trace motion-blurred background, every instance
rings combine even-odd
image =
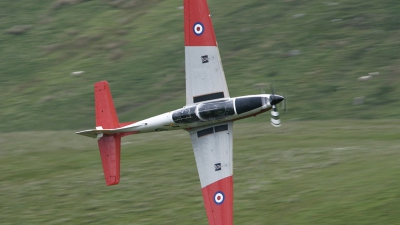
[[[81,224],[86,223],[147,224],[207,224],[194,160],[188,135],[184,131],[128,137],[123,144],[122,181],[117,187],[105,187],[95,140],[74,135],[73,131],[94,128],[93,83],[106,79],[110,84],[120,121],[139,120],[181,107],[185,104],[184,52],[183,41],[183,2],[179,0],[0,0],[0,224]],[[269,124],[269,115],[264,114],[235,125],[234,169],[235,177],[235,220],[237,224],[397,224],[400,194],[399,168],[400,65],[400,3],[396,0],[338,0],[330,1],[308,0],[208,0],[231,97],[259,93],[263,88],[268,94],[270,85],[274,84],[276,93],[287,97],[280,109],[283,126],[274,130]]]

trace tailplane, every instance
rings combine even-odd
[[[115,185],[119,183],[120,179],[120,160],[121,140],[121,136],[118,134],[107,134],[105,135],[101,134],[98,143],[103,169],[105,179],[107,185]],[[117,115],[110,90],[109,86],[107,81],[101,81],[94,84],[95,99],[96,127],[96,129],[100,127],[104,129],[114,129],[119,127],[119,123]]]
[[[102,163],[105,180],[107,185],[115,185],[119,183],[120,179],[120,161],[121,141],[121,137],[136,133],[134,132],[123,132],[123,130],[118,128],[134,123],[135,122],[119,123],[118,117],[115,108],[109,86],[107,81],[101,81],[94,84],[95,99],[96,129],[88,130],[77,132],[78,134],[94,138],[98,137],[98,144]]]

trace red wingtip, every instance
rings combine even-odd
[[[229,176],[207,186],[202,189],[204,201],[208,219],[210,225],[233,225],[233,177]]]
[[[185,42],[185,46],[217,46],[214,30],[211,19],[210,14],[206,0],[184,0],[184,24]]]

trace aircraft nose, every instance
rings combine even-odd
[[[284,97],[277,95],[271,95],[270,98],[270,103],[271,105],[275,105],[279,103],[284,100]]]

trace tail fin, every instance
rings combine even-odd
[[[120,160],[121,138],[121,134],[115,134],[113,135],[105,135],[98,140],[98,144],[102,162],[104,175],[107,186],[119,184],[120,179]]]
[[[119,123],[117,115],[110,90],[109,86],[107,81],[101,81],[96,83],[95,83],[94,87],[95,95],[95,99],[96,121],[96,127],[100,126],[104,129],[110,129],[117,128],[119,127]]]
[[[94,84],[95,98],[96,122],[96,129],[93,129],[76,132],[76,134],[87,136],[93,138],[98,138],[98,144],[100,152],[106,184],[109,185],[115,185],[119,183],[120,179],[120,160],[121,138],[129,135],[139,133],[138,131],[123,131],[119,128],[136,123],[132,122],[119,123],[118,117],[114,105],[109,86],[107,81],[101,81]]]
[[[107,185],[115,185],[119,183],[120,179],[120,161],[121,139],[121,134],[105,134],[98,140],[98,144],[100,152],[103,168],[105,180]],[[104,129],[110,129],[117,128],[120,126],[110,90],[109,86],[107,81],[101,81],[94,84],[95,97],[96,123],[96,127],[101,127]]]

